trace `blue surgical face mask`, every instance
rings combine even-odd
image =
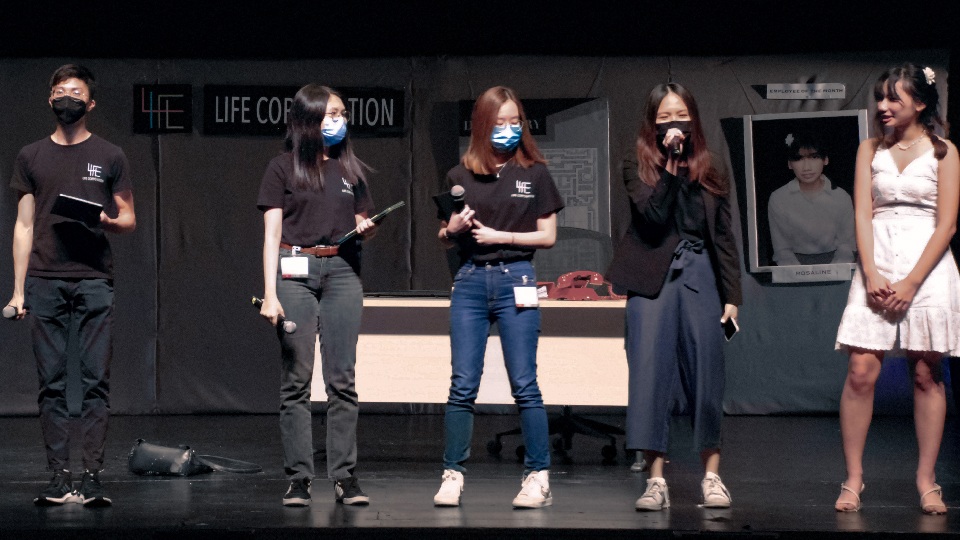
[[[504,152],[508,152],[514,149],[518,144],[521,138],[522,130],[522,125],[515,126],[511,125],[495,126],[491,136],[492,145],[497,151]]]
[[[345,120],[342,116],[335,120],[328,118],[324,118],[322,126],[322,132],[325,146],[332,146],[341,142],[345,137],[347,129]]]

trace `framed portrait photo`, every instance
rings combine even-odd
[[[744,133],[749,264],[751,272],[773,272],[774,281],[828,281],[849,280],[857,259],[853,204],[853,191],[857,149],[860,143],[867,138],[867,110],[748,115],[744,117]]]

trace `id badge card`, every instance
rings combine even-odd
[[[291,257],[283,257],[280,259],[281,273],[282,278],[301,278],[308,277],[309,273],[309,269],[308,265],[309,259],[308,257],[299,257],[293,256]]]
[[[538,294],[536,286],[515,286],[514,288],[515,302],[517,307],[524,308],[534,308],[538,306]]]

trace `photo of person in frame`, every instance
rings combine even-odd
[[[772,272],[776,269],[803,266],[843,265],[852,269],[857,259],[852,200],[857,147],[867,136],[867,110],[852,110],[780,113],[744,116],[745,144],[747,235],[744,245],[751,272]],[[824,272],[824,276],[837,276],[838,266],[836,272]]]
[[[824,172],[830,161],[829,151],[822,137],[815,131],[799,130],[784,137],[787,166],[795,177],[771,194],[768,203],[768,218],[774,263],[779,266],[854,263],[856,249],[853,206],[850,193],[834,185]]]

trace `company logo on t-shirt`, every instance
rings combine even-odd
[[[102,166],[92,164],[88,162],[87,168],[88,176],[82,177],[82,180],[89,181],[93,181],[103,183],[102,172]]]
[[[342,178],[342,181],[345,187],[346,188],[342,189],[342,193],[346,193],[352,195],[354,194],[353,190],[353,186],[349,183],[347,181],[345,178]]]
[[[528,181],[523,181],[517,180],[515,184],[517,192],[511,195],[512,197],[525,198],[534,198],[535,196],[531,191],[532,182]]]

